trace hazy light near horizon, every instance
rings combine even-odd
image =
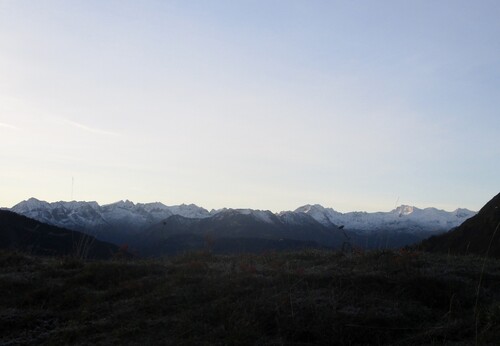
[[[500,146],[497,139],[500,133],[500,4],[496,1],[420,1],[416,2],[382,1],[331,2],[277,1],[16,1],[0,0],[0,206],[10,206],[31,196],[50,201],[76,199],[109,203],[122,199],[144,202],[160,201],[166,204],[195,203],[208,209],[226,207],[247,207],[280,211],[315,202],[341,211],[362,210],[373,211],[394,209],[396,202],[452,210],[460,206],[476,210],[500,191]]]

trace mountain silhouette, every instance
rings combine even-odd
[[[73,256],[83,259],[109,259],[120,250],[117,246],[106,242],[100,241],[90,235],[42,223],[33,219],[8,211],[0,210],[0,248],[25,252],[35,255],[62,256]]]
[[[421,244],[421,248],[428,251],[441,252],[448,252],[452,254],[476,254],[482,256],[488,256],[500,258],[500,192],[492,199],[474,216],[464,222],[459,226],[446,233],[424,240]]]

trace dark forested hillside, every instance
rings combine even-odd
[[[310,248],[340,247],[343,236],[339,229],[328,229],[307,215],[300,216],[310,222],[298,225],[285,223],[269,212],[269,220],[264,221],[252,215],[247,215],[231,210],[227,210],[211,218],[197,219],[191,219],[176,215],[170,217],[146,231],[134,242],[139,245],[141,255],[169,255],[193,250],[208,249],[216,253],[231,253],[260,252],[272,250],[286,250]]]
[[[74,256],[80,258],[103,259],[111,258],[118,250],[117,246],[106,242],[100,241],[90,235],[45,224],[9,211],[0,210],[0,248],[4,249],[17,250],[37,255]]]
[[[453,254],[475,254],[483,256],[488,252],[488,256],[500,258],[500,230],[498,229],[500,224],[500,192],[482,208],[477,215],[472,217],[456,228],[442,235],[432,237],[422,242],[422,249],[430,251],[441,252],[449,252]]]

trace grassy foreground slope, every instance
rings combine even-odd
[[[182,345],[193,344],[306,345],[310,344],[363,345],[392,344],[409,345],[432,344],[495,344],[500,338],[500,261],[467,256],[459,257],[407,252],[374,252],[349,256],[329,251],[308,250],[294,253],[272,253],[261,255],[217,256],[206,253],[190,254],[160,260],[89,262],[67,259],[41,258],[10,252],[0,252],[0,344],[79,344]]]

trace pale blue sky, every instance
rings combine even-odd
[[[144,202],[160,201],[166,204],[195,203],[209,209],[224,207],[248,207],[277,211],[295,208],[306,203],[318,203],[342,211],[361,210],[386,211],[402,203],[424,207],[433,206],[449,210],[464,207],[477,210],[500,190],[500,1],[482,1],[96,1],[0,0],[0,206],[10,206],[32,196],[50,201],[76,199],[109,203],[122,199]]]

